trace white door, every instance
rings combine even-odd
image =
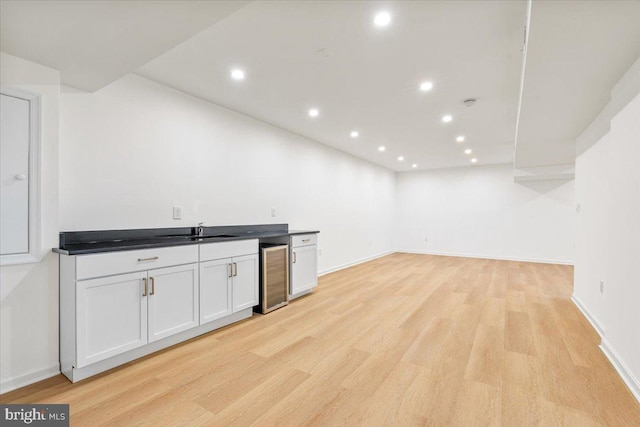
[[[28,232],[29,222],[29,155],[30,133],[30,101],[2,94],[0,98],[0,234],[0,253],[4,255],[25,253],[29,253],[29,236]]]
[[[312,245],[310,246],[299,247],[293,248],[292,261],[291,288],[291,294],[293,295],[303,291],[311,289],[317,285],[317,245]]]
[[[76,320],[77,336],[77,367],[79,368],[141,346],[147,344],[147,297],[145,293],[146,271],[128,274],[94,279],[77,282],[76,290],[77,310]]]
[[[198,282],[198,263],[179,266],[149,270],[148,323],[148,341],[152,342],[199,325]]]
[[[200,263],[200,324],[202,324],[224,317],[232,313],[231,284],[231,258],[222,259],[204,262]]]
[[[259,283],[259,273],[258,254],[234,257],[232,261],[234,264],[234,275],[232,284],[233,306],[233,313],[244,309],[253,307],[259,303],[258,287]]]

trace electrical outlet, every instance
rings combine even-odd
[[[178,206],[174,206],[173,209],[173,219],[176,220],[181,220],[182,218],[182,208]]]
[[[600,282],[600,293],[603,294],[604,292],[604,282],[602,279]]]
[[[579,213],[580,213],[581,209],[581,205],[579,202],[576,206],[576,212]]]
[[[428,242],[428,236],[425,236],[424,241],[425,243]]]
[[[276,207],[272,207],[271,210],[271,215],[272,217],[276,217],[277,216],[277,212]]]
[[[321,256],[322,256],[322,249],[319,249],[318,251],[318,255]]]

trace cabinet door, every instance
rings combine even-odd
[[[77,313],[76,317],[77,345],[76,367],[82,367],[141,346],[147,343],[147,298],[145,294],[145,283],[147,276],[146,271],[76,282]]]
[[[149,270],[148,321],[148,341],[152,342],[199,325],[198,282],[198,263],[179,266]]]
[[[224,317],[232,313],[231,278],[231,258],[209,261],[200,263],[200,324],[202,324]]]
[[[257,305],[259,301],[258,289],[259,281],[259,273],[258,254],[239,257],[234,257],[232,261],[235,265],[234,270],[235,274],[233,278],[232,292],[233,298],[233,313]]]
[[[317,245],[310,245],[312,246],[297,247],[292,249],[291,288],[291,294],[293,295],[303,291],[311,289],[317,285]]]
[[[0,169],[1,173],[0,196],[0,254],[5,255],[25,253],[29,253],[29,186],[30,104],[28,100],[2,94],[0,98]]]

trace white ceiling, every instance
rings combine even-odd
[[[5,52],[60,70],[64,84],[93,92],[131,71],[394,170],[410,170],[413,162],[420,169],[471,165],[463,150],[470,147],[481,165],[513,161],[526,8],[526,1],[254,1],[0,1],[0,48]],[[537,1],[533,3],[525,80],[515,156],[517,167],[572,163],[574,155],[574,140],[606,104],[611,88],[640,53],[640,1]],[[372,22],[376,11],[388,10],[393,18],[388,28],[376,28]],[[229,78],[233,67],[245,69],[246,79],[240,83]],[[433,81],[434,89],[426,94],[417,89],[423,80]],[[313,107],[320,109],[320,116],[312,120],[306,112]],[[477,97],[477,105],[467,108],[461,101]],[[441,115],[453,114],[453,123],[442,124]],[[463,144],[454,141],[461,133],[467,138]],[[359,138],[351,139],[349,132],[359,130]],[[384,154],[377,151],[379,144],[388,147]],[[316,54],[322,48],[328,55]],[[403,154],[405,162],[395,160]]]
[[[573,164],[575,157],[575,140],[605,106],[609,102],[611,89],[640,55],[640,1],[611,1],[533,1],[532,8],[525,76],[515,159],[516,167],[522,167],[557,164]]]
[[[60,70],[63,84],[92,92],[99,89],[132,71],[247,4],[246,1],[8,1],[2,0],[0,4],[0,49],[4,52]]]
[[[499,163],[512,161],[518,96],[522,40],[526,14],[525,2],[448,2],[427,1],[405,2],[265,2],[251,4],[139,69],[138,74],[259,119],[394,170],[410,170],[413,162],[424,168],[470,165],[470,157],[462,152],[470,146],[481,163]],[[381,30],[373,25],[374,14],[385,9],[393,16],[390,26]],[[229,73],[234,66],[246,69],[246,81],[231,81]],[[421,93],[418,88],[422,80],[432,80],[435,89],[428,93]],[[468,109],[462,102],[471,96],[478,99],[477,105]],[[320,109],[320,116],[312,120],[306,113],[313,107]],[[453,114],[453,123],[442,124],[441,115]],[[462,145],[454,142],[458,134],[464,134],[468,140]],[[326,48],[332,53],[327,58],[315,52]],[[361,134],[357,139],[350,138],[350,132],[355,129]],[[379,145],[387,146],[386,153],[378,152]],[[401,155],[405,157],[404,163],[395,160]]]

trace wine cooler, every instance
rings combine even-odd
[[[258,306],[259,312],[265,314],[288,304],[289,272],[289,249],[288,245],[262,244],[260,246],[261,255],[260,260],[260,305]]]

